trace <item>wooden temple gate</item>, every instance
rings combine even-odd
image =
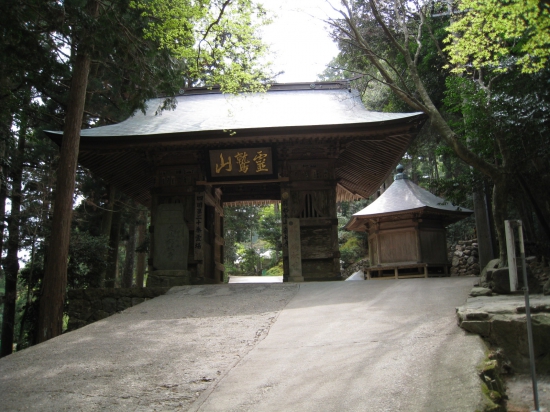
[[[178,99],[177,109],[157,115],[154,100],[145,115],[138,113],[122,123],[82,131],[79,162],[129,196],[150,208],[152,218],[148,286],[171,286],[195,283],[217,283],[223,281],[224,264],[223,206],[254,202],[280,202],[282,218],[284,281],[331,280],[340,278],[340,257],[338,239],[337,201],[357,199],[371,195],[391,172],[424,122],[425,117],[422,113],[390,114],[367,112],[361,104],[359,96],[349,88],[349,82],[342,81],[308,84],[276,84],[265,94],[248,95],[242,99],[225,96],[215,89],[187,89]],[[61,143],[61,132],[46,132],[54,141]]]

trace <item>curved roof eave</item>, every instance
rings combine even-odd
[[[343,89],[313,89],[257,93],[239,96],[219,94],[185,95],[176,97],[177,104],[174,109],[159,111],[163,99],[152,99],[147,102],[148,108],[145,113],[138,111],[128,119],[116,124],[81,130],[81,136],[84,140],[89,137],[129,138],[136,137],[165,137],[179,134],[208,133],[221,134],[234,131],[246,133],[252,130],[270,131],[279,128],[305,128],[309,129],[344,126],[354,128],[412,121],[423,114],[419,112],[413,113],[391,113],[371,112],[366,110],[356,92]],[[57,131],[46,131],[51,136],[63,134]]]

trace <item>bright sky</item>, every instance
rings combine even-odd
[[[335,43],[329,38],[327,25],[321,20],[329,16],[335,17],[335,13],[330,7],[325,0],[259,0],[266,8],[273,11],[276,16],[272,24],[263,29],[265,42],[271,45],[271,49],[274,53],[273,62],[274,72],[286,72],[276,78],[279,83],[297,82],[308,82],[315,81],[320,73],[324,71],[327,64],[338,54],[338,49]]]

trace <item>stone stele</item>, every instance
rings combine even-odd
[[[154,230],[154,235],[153,272],[149,277],[148,282],[148,286],[164,286],[164,287],[185,285],[190,283],[189,274],[187,269],[189,244],[189,230],[184,219],[184,204],[164,204],[158,206]]]

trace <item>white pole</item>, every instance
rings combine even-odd
[[[507,249],[508,261],[509,274],[510,290],[513,292],[517,291],[518,284],[517,269],[516,258],[515,241],[514,234],[512,226],[513,221],[505,220],[505,232]]]

